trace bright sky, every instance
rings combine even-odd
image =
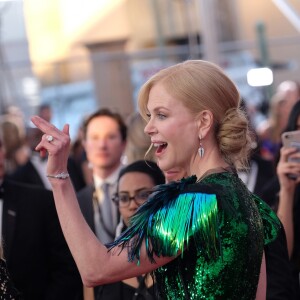
[[[30,47],[31,57],[36,61],[49,61],[63,58],[67,52],[70,45],[75,41],[80,34],[85,32],[100,20],[124,2],[124,0],[48,0],[25,0],[24,7],[27,31],[30,42]],[[114,25],[114,21],[110,24]]]

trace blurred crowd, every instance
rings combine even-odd
[[[158,299],[154,292],[155,282],[147,275],[136,278],[131,278],[115,284],[93,288],[82,287],[78,272],[62,235],[53,205],[51,189],[46,176],[46,161],[35,152],[35,147],[43,135],[39,130],[28,125],[20,110],[15,107],[11,107],[0,117],[1,135],[0,177],[2,184],[1,196],[3,200],[2,217],[3,255],[14,286],[20,292],[12,299],[97,299]],[[163,174],[156,165],[154,151],[151,147],[150,137],[143,132],[145,122],[138,113],[133,113],[126,121],[117,113],[106,108],[101,108],[85,118],[71,146],[68,169],[72,182],[78,194],[79,204],[86,220],[99,239],[104,243],[112,242],[128,225],[130,218],[140,205],[144,203],[155,185],[174,180],[178,180],[185,176],[180,170],[171,170]],[[248,188],[271,206],[277,214],[283,225],[283,243],[287,244],[288,262],[283,261],[281,265],[275,265],[267,258],[267,273],[269,268],[267,299],[300,299],[299,284],[300,258],[300,151],[300,133],[299,137],[299,149],[283,147],[281,133],[300,130],[300,84],[295,81],[287,80],[278,85],[274,94],[269,101],[268,112],[265,119],[257,124],[252,124],[253,134],[257,137],[249,163],[249,168],[238,174]],[[49,122],[52,117],[51,105],[41,105],[36,113]],[[254,118],[254,111],[245,106],[251,123]],[[9,193],[10,185],[5,186],[6,181],[12,183],[13,192]],[[19,210],[23,207],[28,210],[28,214]],[[8,232],[7,226],[14,229],[13,233]],[[10,205],[11,201],[16,201],[15,208]],[[36,239],[30,243],[26,240]]]

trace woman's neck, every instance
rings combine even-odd
[[[199,156],[195,159],[193,164],[191,168],[191,174],[189,175],[196,175],[198,179],[200,178],[209,171],[214,170],[223,170],[229,167],[229,165],[223,158],[220,154],[213,151],[209,152],[207,150],[203,157],[201,159]]]
[[[197,180],[198,182],[202,180],[206,177],[212,174],[214,174],[226,172],[233,172],[233,168],[227,165],[226,167],[219,167],[210,169],[205,172],[201,177],[197,177]]]

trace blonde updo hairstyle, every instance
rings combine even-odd
[[[139,109],[142,116],[146,119],[148,111],[147,106],[150,91],[153,86],[159,83],[163,85],[167,92],[175,98],[182,102],[195,116],[203,110],[207,110],[211,111],[214,117],[214,121],[215,137],[222,155],[227,162],[238,170],[247,168],[253,137],[249,129],[248,120],[243,110],[240,109],[240,95],[235,85],[217,65],[206,61],[198,60],[189,60],[164,69],[152,76],[142,87],[139,94]]]

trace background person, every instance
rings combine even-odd
[[[94,231],[101,242],[106,243],[113,241],[115,234],[115,230],[119,220],[118,210],[111,200],[112,196],[116,189],[117,181],[119,173],[123,166],[121,160],[123,154],[126,146],[127,128],[123,120],[119,114],[111,112],[109,109],[100,109],[89,116],[85,121],[83,128],[83,142],[88,161],[92,167],[93,177],[93,185],[90,185],[78,192],[78,199],[82,212],[91,228]],[[106,215],[101,213],[105,211],[108,206],[111,214],[109,218],[105,219]],[[105,192],[103,189],[104,184],[108,184],[108,194],[105,198]]]
[[[113,241],[115,236],[115,231],[119,221],[119,216],[118,209],[112,201],[112,196],[116,189],[117,181],[119,173],[123,166],[122,161],[122,157],[126,146],[127,132],[127,128],[125,123],[120,115],[105,108],[101,108],[85,119],[83,126],[83,144],[88,162],[92,170],[93,183],[87,186],[78,192],[78,202],[85,218],[91,229],[102,243],[107,243]],[[93,290],[84,289],[85,299],[93,299]]]
[[[283,225],[286,233],[288,250],[289,256],[291,260],[293,296],[291,299],[299,299],[300,295],[300,266],[299,262],[300,256],[299,231],[299,219],[300,215],[299,198],[300,168],[300,162],[289,162],[287,158],[292,157],[299,159],[300,161],[300,153],[294,148],[282,147],[280,153],[280,159],[277,168],[277,173],[280,186],[278,197],[278,203],[277,214]],[[292,173],[297,179],[292,179],[288,177]]]
[[[280,150],[281,140],[281,134],[287,126],[289,116],[292,108],[295,104],[300,98],[300,86],[298,82],[289,80],[286,80],[279,84],[277,88],[276,92],[271,99],[270,103],[269,114],[268,119],[262,122],[257,126],[256,130],[261,144],[260,149],[262,157],[263,157],[272,161],[276,160],[276,156]]]
[[[290,258],[290,263],[292,270],[294,297],[291,299],[299,299],[300,295],[300,284],[299,282],[300,266],[299,262],[300,260],[300,187],[298,179],[292,180],[287,177],[287,173],[294,173],[297,177],[300,164],[296,162],[288,162],[288,157],[293,156],[299,159],[299,152],[292,148],[281,147],[279,159],[277,166],[277,175],[271,179],[262,196],[269,205],[276,211],[282,222],[286,231],[288,250]],[[297,101],[292,108],[288,120],[287,127],[282,131],[292,131],[299,130],[300,126],[300,101]]]
[[[116,231],[116,236],[118,236],[127,229],[130,223],[130,219],[141,205],[146,202],[154,186],[165,183],[164,177],[161,171],[155,163],[150,161],[139,160],[128,165],[121,170],[119,177],[117,191],[113,199],[119,210],[121,219]],[[97,295],[96,300],[130,300],[134,299],[139,300],[146,300],[157,299],[154,294],[153,281],[149,274],[146,276],[140,276],[131,278],[115,283],[100,286]]]
[[[3,251],[9,273],[14,284],[21,294],[24,300],[77,300],[82,298],[82,285],[79,273],[62,233],[53,201],[53,193],[45,189],[23,184],[12,181],[5,177],[5,150],[0,137],[0,203],[2,208],[1,215],[0,232],[3,238]]]

